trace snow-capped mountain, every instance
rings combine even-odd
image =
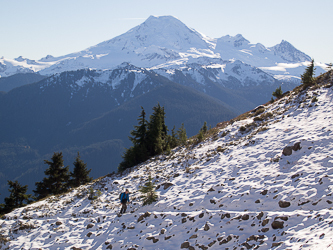
[[[50,197],[7,214],[0,221],[0,243],[4,248],[17,249],[181,249],[332,249],[333,230],[331,225],[333,220],[332,200],[333,174],[333,159],[331,153],[333,149],[333,101],[332,77],[327,73],[312,90],[303,91],[299,87],[274,103],[259,108],[241,118],[219,124],[215,129],[213,136],[191,146],[174,148],[170,155],[157,156],[122,174],[112,174],[102,177],[87,185],[83,185],[64,194]],[[153,179],[159,200],[148,206],[143,206],[139,188],[147,181],[149,174]],[[119,215],[119,194],[126,188],[130,189],[130,203],[127,214]]]
[[[125,33],[119,36],[91,47],[79,52],[59,57],[48,56],[38,61],[31,61],[20,57],[14,60],[0,59],[0,76],[8,76],[20,72],[29,72],[33,71],[45,75],[51,75],[57,73],[87,68],[100,69],[109,69],[125,62],[132,64],[139,67],[150,68],[163,68],[167,65],[172,65],[180,67],[194,60],[198,59],[202,62],[206,61],[209,64],[216,59],[223,59],[223,61],[238,60],[269,73],[277,79],[291,80],[299,78],[308,62],[311,58],[298,50],[285,40],[278,45],[268,48],[261,44],[252,44],[241,35],[231,36],[226,36],[216,39],[210,38],[188,27],[179,20],[171,16],[150,16],[145,22],[137,26]],[[318,64],[319,69],[317,73],[323,72],[324,65]]]

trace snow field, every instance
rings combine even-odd
[[[332,179],[333,175],[333,127],[332,123],[333,103],[333,88],[320,88],[297,95],[288,95],[261,110],[261,113],[239,121],[230,122],[228,126],[220,128],[216,135],[197,145],[177,148],[169,155],[158,156],[121,175],[115,174],[100,178],[91,184],[74,189],[64,195],[54,196],[7,214],[5,219],[0,221],[0,233],[9,240],[6,246],[10,249],[112,249],[143,249],[252,249],[325,249],[333,247]],[[143,207],[138,190],[147,180],[150,173],[153,178],[160,199],[151,205]],[[132,203],[128,208],[128,213],[118,217],[119,207],[118,195],[125,188],[130,189]],[[281,153],[286,146],[291,146],[300,141],[300,149],[287,156]],[[89,187],[102,192],[96,200],[88,200]]]

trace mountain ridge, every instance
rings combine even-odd
[[[6,76],[11,75],[17,72],[38,72],[43,75],[51,75],[57,73],[87,68],[102,69],[109,69],[125,62],[141,67],[149,68],[154,67],[158,67],[162,68],[165,63],[178,65],[180,61],[188,61],[192,58],[208,57],[212,60],[219,58],[225,60],[240,60],[254,67],[260,68],[272,75],[285,75],[284,81],[299,77],[304,70],[306,64],[310,61],[310,57],[298,50],[289,43],[283,40],[281,43],[269,48],[261,44],[252,44],[241,35],[239,34],[233,37],[228,35],[216,39],[210,38],[188,27],[177,18],[170,16],[150,16],[146,21],[123,34],[111,39],[90,47],[84,50],[55,58],[49,55],[41,60],[35,61],[20,57],[15,60],[10,60],[4,58],[0,59],[0,76]],[[317,62],[319,73],[323,73],[326,66]],[[281,64],[277,73],[276,64]],[[290,71],[291,66],[294,70]],[[275,67],[275,71],[271,68]]]

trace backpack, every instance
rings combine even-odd
[[[121,197],[123,193],[120,193],[119,196],[119,200],[121,200]]]

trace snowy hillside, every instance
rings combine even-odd
[[[332,152],[333,148],[333,91],[331,78],[329,84],[307,91],[296,90],[270,105],[258,108],[232,121],[219,124],[212,136],[200,144],[174,149],[170,155],[159,156],[148,161],[122,175],[114,174],[100,178],[91,184],[74,189],[63,195],[51,197],[7,214],[0,222],[0,242],[9,249],[273,249],[327,249],[333,247],[332,212],[333,164]],[[158,202],[143,207],[138,188],[146,182],[150,173],[153,178],[159,197]],[[132,202],[126,214],[118,217],[119,207],[118,195],[125,188],[130,189]],[[88,194],[91,187],[95,190],[95,195],[101,190],[101,195],[95,200],[88,200]]]
[[[188,27],[178,19],[171,16],[150,16],[146,21],[123,34],[119,36],[86,49],[82,51],[58,57],[53,57],[49,55],[37,61],[28,60],[21,57],[13,60],[8,60],[4,58],[0,59],[0,76],[8,76],[20,72],[38,72],[43,75],[50,75],[62,72],[88,68],[99,69],[103,70],[112,68],[125,62],[132,64],[138,67],[151,68],[163,68],[167,65],[181,66],[199,58],[202,66],[206,66],[205,61],[211,62],[216,59],[223,59],[223,61],[233,61],[238,60],[269,73],[277,79],[282,79],[285,81],[296,81],[304,71],[305,67],[311,58],[304,53],[298,50],[287,41],[283,41],[279,44],[269,48],[261,44],[252,44],[241,35],[231,36],[227,35],[217,39],[210,38]],[[321,73],[325,71],[325,64],[317,64],[318,69],[316,73]]]

